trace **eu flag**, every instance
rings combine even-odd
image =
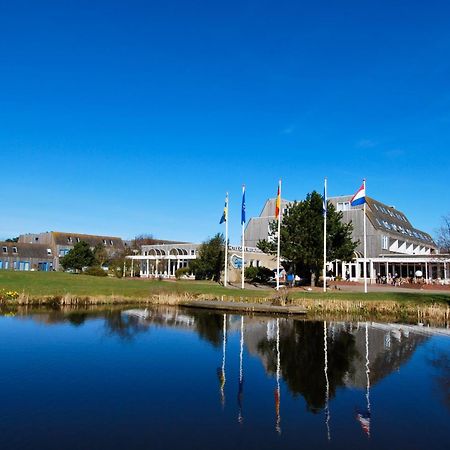
[[[243,187],[242,208],[241,209],[241,225],[245,224],[246,223],[246,219],[245,215],[246,211],[245,200],[245,184]]]

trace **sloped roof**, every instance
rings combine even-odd
[[[48,245],[43,244],[25,243],[4,242],[0,242],[0,257],[20,257],[27,258],[46,259],[50,259],[54,256],[47,253]],[[3,247],[6,247],[8,251],[3,253]],[[13,248],[17,248],[17,253],[13,253]]]
[[[381,230],[397,236],[401,239],[407,239],[417,243],[436,247],[435,243],[429,234],[414,227],[404,213],[394,207],[381,202],[370,197],[366,196],[367,207],[367,217],[375,229]],[[336,202],[346,202],[351,200],[352,195],[340,196],[328,198]]]
[[[59,232],[52,232],[53,238],[56,245],[73,245],[80,241],[83,241],[89,244],[91,247],[95,247],[99,243],[103,244],[106,240],[106,246],[111,246],[120,249],[124,247],[122,239],[119,237],[113,236],[109,236],[91,235],[75,233]],[[111,240],[114,244],[110,245]]]
[[[415,241],[429,245],[435,245],[435,244],[431,236],[427,233],[413,227],[413,226],[404,213],[391,206],[389,206],[370,197],[366,197],[367,204],[369,207],[366,214],[374,227],[400,236]]]

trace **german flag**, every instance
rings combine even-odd
[[[279,182],[277,195],[275,209],[275,216],[278,221],[280,218],[281,199],[281,179]]]

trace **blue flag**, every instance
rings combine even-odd
[[[227,193],[225,200],[225,204],[222,216],[220,220],[220,224],[221,224],[227,221],[228,217],[228,195]]]
[[[242,208],[241,209],[241,225],[245,224],[246,223],[246,219],[245,212],[246,214],[245,198],[245,184],[243,187]]]
[[[323,216],[326,217],[327,213],[327,202],[326,193],[326,189],[324,186],[323,203]]]

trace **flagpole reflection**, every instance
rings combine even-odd
[[[326,384],[325,403],[325,420],[327,431],[327,438],[329,442],[331,440],[330,427],[330,423],[329,425],[330,420],[329,399],[329,389],[328,366],[328,355],[327,332],[327,324],[324,320],[324,371]]]
[[[243,377],[243,359],[244,337],[244,316],[241,316],[240,342],[240,351],[239,372],[239,376],[238,399],[238,422],[243,423],[242,409],[243,387],[244,380]]]
[[[225,394],[224,390],[226,381],[225,365],[226,361],[226,356],[227,334],[227,314],[223,314],[223,332],[222,355],[222,364],[221,368],[218,368],[217,371],[220,383],[220,393],[222,408],[225,406]]]
[[[370,376],[369,345],[368,324],[366,321],[365,330],[365,337],[366,361],[365,365],[366,369],[366,410],[364,411],[358,412],[356,418],[360,423],[363,430],[367,435],[370,439],[371,427],[371,415],[370,392]]]
[[[280,401],[281,401],[280,394],[280,338],[279,321],[279,317],[276,320],[276,348],[277,358],[276,379],[275,400],[275,404],[276,420],[275,429],[279,435],[281,431]]]

